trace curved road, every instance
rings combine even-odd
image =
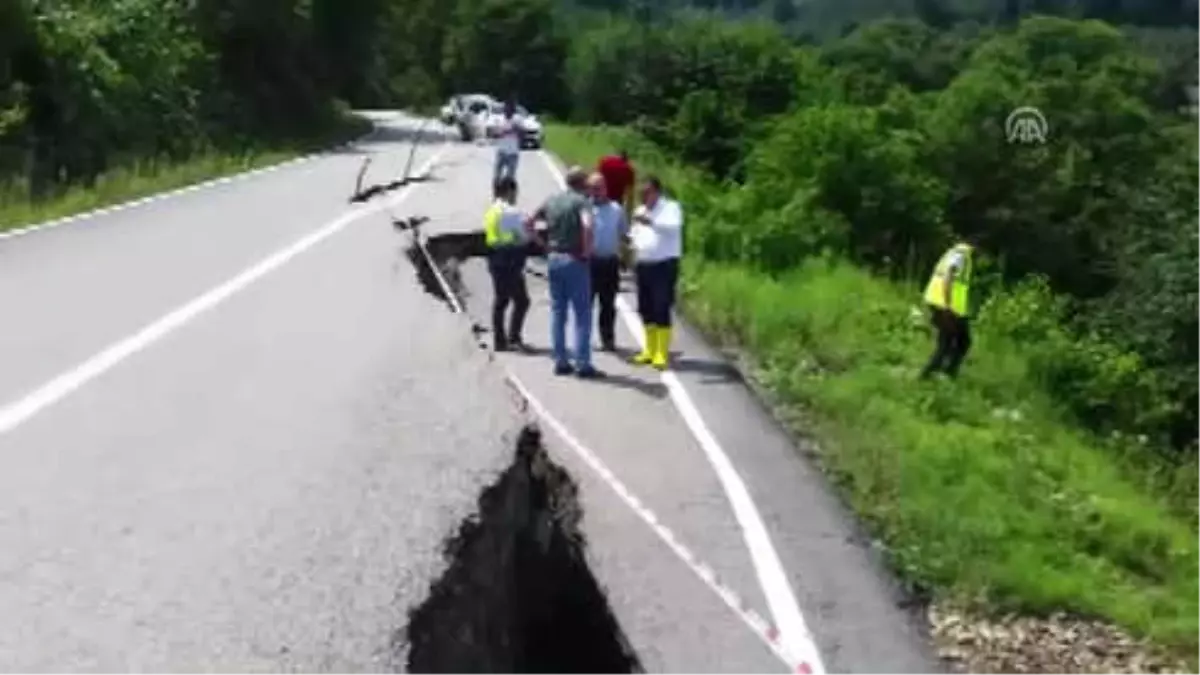
[[[939,669],[918,626],[823,481],[717,355],[686,329],[677,340],[678,366],[668,379],[598,354],[606,382],[554,378],[545,354],[490,356],[478,348],[468,318],[486,324],[487,276],[478,260],[461,266],[467,316],[458,315],[421,287],[389,215],[428,215],[427,234],[475,230],[488,198],[491,151],[427,134],[412,164],[436,177],[352,207],[346,202],[364,156],[373,157],[369,180],[385,181],[403,170],[418,122],[401,114],[375,113],[377,132],[356,144],[277,168],[15,236],[0,235],[0,618],[0,670],[378,671],[405,667],[396,638],[448,567],[442,545],[478,507],[480,493],[513,463],[515,439],[530,415],[538,418],[549,455],[578,485],[587,563],[641,666],[653,672],[777,672],[796,668],[837,672],[926,672]],[[558,176],[550,158],[534,151],[521,158],[522,206],[530,207],[556,189]],[[545,346],[548,336],[545,282],[532,274],[528,341]],[[520,411],[507,376],[530,397],[530,411]]]

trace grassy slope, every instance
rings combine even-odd
[[[355,118],[325,136],[286,147],[246,151],[242,153],[214,152],[175,162],[147,160],[116,168],[102,175],[93,187],[72,186],[52,198],[35,202],[26,199],[27,189],[21,184],[0,184],[0,232],[18,228],[137,199],[145,196],[271,165],[351,139],[369,131],[370,124],[361,118]]]
[[[1195,523],[1169,509],[1090,436],[1068,424],[1032,379],[1021,345],[984,325],[976,326],[975,347],[959,382],[916,383],[913,376],[931,349],[931,340],[915,302],[915,289],[905,289],[840,263],[814,262],[784,278],[772,279],[747,269],[687,260],[684,275],[684,309],[690,320],[718,340],[746,348],[761,381],[787,413],[803,414],[806,430],[819,438],[823,462],[849,502],[887,545],[895,567],[905,580],[940,597],[986,609],[1043,612],[1061,609],[1109,619],[1194,661],[1197,647],[1197,543]],[[688,200],[700,196],[695,178],[622,130],[592,130],[555,126],[548,128],[548,147],[568,161],[589,165],[617,143],[629,148],[642,169],[658,172]],[[690,227],[704,227],[694,208]]]

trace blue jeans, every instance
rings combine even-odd
[[[551,253],[548,257],[548,271],[552,310],[551,323],[551,336],[553,352],[556,365],[570,364],[565,345],[568,306],[574,315],[575,341],[574,355],[577,369],[585,369],[591,366],[591,331],[592,327],[590,269],[586,262],[560,253]]]
[[[497,150],[494,169],[493,184],[497,183],[503,175],[511,176],[515,181],[517,174],[518,161],[520,157],[519,153],[510,154]]]

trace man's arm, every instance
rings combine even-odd
[[[537,231],[535,226],[537,222],[546,218],[545,207],[545,203],[526,217],[524,221],[524,229],[529,239],[537,244],[542,250],[546,250],[547,244]]]
[[[956,257],[950,260],[946,271],[945,282],[943,286],[944,299],[944,306],[949,310],[952,306],[952,292],[954,283],[956,283],[958,272],[962,264],[961,257]]]
[[[594,248],[593,216],[590,207],[585,203],[580,210],[580,220],[582,227],[582,256],[585,258],[591,258]]]
[[[671,201],[665,205],[656,216],[652,218],[651,226],[658,230],[679,230],[682,226],[682,210],[678,202]]]
[[[524,223],[524,228],[528,234],[535,234],[536,230],[535,226],[538,221],[544,220],[546,216],[545,211],[545,206],[544,204],[526,216]]]

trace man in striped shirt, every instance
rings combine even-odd
[[[615,300],[619,287],[621,262],[620,257],[621,246],[628,233],[627,221],[621,204],[611,199],[604,177],[598,171],[590,176],[588,185],[593,204],[593,249],[590,264],[592,296],[599,306],[598,325],[602,350],[611,352],[616,350],[615,339]]]

